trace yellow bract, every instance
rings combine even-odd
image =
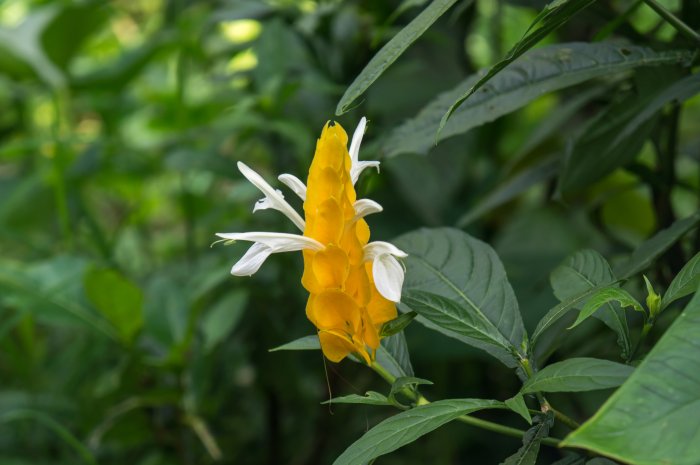
[[[307,317],[317,327],[323,353],[331,361],[338,362],[351,353],[357,353],[369,364],[380,342],[379,332],[382,324],[395,318],[397,314],[395,305],[380,295],[374,284],[371,263],[365,262],[363,248],[369,242],[370,230],[364,219],[356,219],[354,205],[356,194],[350,175],[351,161],[347,148],[348,136],[340,125],[328,122],[318,142],[308,177],[306,199],[304,203],[305,223],[304,235],[313,238],[325,245],[325,249],[317,252],[309,250],[303,252],[305,266],[301,284],[311,293],[306,308]]]

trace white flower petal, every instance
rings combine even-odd
[[[350,147],[349,152],[352,162],[351,167],[356,165],[359,159],[359,150],[364,133],[366,128],[367,120],[365,117],[362,117],[354,133],[352,138]]]
[[[382,254],[374,257],[372,269],[374,281],[378,292],[385,298],[393,302],[400,302],[401,292],[404,279],[404,268],[393,255],[387,254]]]
[[[367,168],[372,167],[376,168],[379,173],[379,169],[380,163],[379,161],[358,161],[352,164],[350,172],[351,178],[353,185],[357,182],[361,173]]]
[[[366,216],[370,214],[377,213],[383,211],[382,206],[376,202],[370,199],[359,199],[354,203],[355,217],[354,219],[357,220]]]
[[[256,243],[252,246],[251,246],[241,259],[232,267],[231,274],[237,276],[250,276],[257,272],[260,267],[272,252],[272,249],[264,244],[260,243]]]
[[[403,258],[407,257],[409,255],[390,243],[381,241],[375,241],[371,242],[364,246],[364,261],[372,261],[378,256],[386,254],[392,255],[396,257]]]
[[[295,176],[290,174],[283,174],[278,177],[279,181],[283,183],[288,187],[303,200],[306,200],[306,194],[307,188],[305,184],[301,180]]]
[[[305,249],[309,249],[319,251],[325,249],[324,245],[312,238],[300,235],[283,233],[263,232],[244,232],[242,233],[217,233],[216,235],[224,239],[237,241],[241,240],[246,241],[262,243],[271,249],[272,253],[282,252],[297,251]]]
[[[305,228],[305,223],[301,216],[285,201],[280,191],[276,190],[269,185],[260,175],[243,163],[239,161],[237,165],[242,174],[254,185],[265,194],[265,198],[257,202],[253,211],[270,208],[280,211],[287,216],[302,232]]]

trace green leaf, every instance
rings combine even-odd
[[[417,315],[415,312],[411,312],[399,315],[396,319],[389,321],[383,324],[380,331],[380,337],[388,337],[400,332],[407,327],[410,323]]]
[[[642,93],[633,93],[627,98],[613,104],[595,120],[576,142],[567,156],[558,185],[559,192],[564,195],[587,186],[601,179],[616,169],[633,160],[641,149],[649,135],[659,111],[667,104],[673,101],[683,101],[700,92],[700,75],[693,75],[670,84],[659,78],[652,91],[646,91]]]
[[[203,318],[202,323],[202,330],[204,338],[204,348],[205,352],[209,352],[229,334],[237,324],[244,312],[248,299],[248,292],[244,289],[238,289],[229,293],[209,310]]]
[[[351,109],[351,105],[397,58],[443,14],[454,4],[457,0],[433,0],[432,3],[386,44],[377,53],[346,90],[336,108],[336,115],[341,115]]]
[[[630,377],[605,403],[592,418],[564,439],[562,446],[583,448],[619,461],[641,465],[695,465],[700,463],[700,442],[698,438],[698,419],[700,415],[700,368],[700,294],[696,294],[684,310]]]
[[[102,315],[114,325],[124,342],[128,344],[132,342],[134,337],[142,327],[144,322],[143,303],[143,294],[140,288],[115,270],[107,269],[91,269],[85,275],[83,281],[87,298]]]
[[[552,427],[554,420],[553,412],[548,412],[548,415],[538,415],[535,420],[536,424],[529,429],[525,434],[523,438],[523,444],[519,450],[513,455],[507,458],[501,465],[535,465],[539,451],[541,441],[548,436],[550,428]]]
[[[631,366],[605,360],[590,358],[572,358],[549,365],[537,372],[525,382],[521,390],[522,394],[538,392],[577,392],[611,388],[619,386],[631,375],[634,370]]]
[[[385,368],[391,374],[397,378],[415,375],[411,364],[409,352],[403,331],[392,336],[382,339],[376,355],[377,362]]]
[[[439,134],[438,141],[467,131],[520,108],[547,93],[575,85],[596,77],[609,76],[642,66],[661,65],[688,62],[693,54],[686,51],[674,51],[656,52],[648,48],[601,42],[597,43],[563,43],[537,49],[528,52],[492,79],[489,84],[476,93],[455,112]],[[441,118],[452,102],[474,85],[482,74],[478,73],[469,77],[454,89],[440,95],[426,106],[414,117],[395,130],[384,142],[383,147],[386,156],[393,156],[402,153],[426,153],[434,145],[436,132]]]
[[[654,261],[658,257],[668,249],[683,236],[697,225],[700,220],[700,210],[692,215],[675,222],[668,228],[660,231],[637,247],[626,261],[617,266],[615,272],[622,279],[627,279],[647,269]]]
[[[587,462],[585,458],[578,455],[573,454],[565,457],[555,462],[550,465],[583,465]]]
[[[396,395],[402,391],[408,390],[411,393],[415,393],[417,385],[432,385],[433,382],[425,379],[409,376],[405,376],[396,379],[392,384],[388,398],[391,403],[401,405],[399,401],[396,399]]]
[[[404,292],[402,296],[402,303],[430,321],[443,328],[462,335],[497,347],[513,353],[518,351],[500,332],[498,328],[482,313],[478,311],[470,311],[467,306],[462,306],[450,299],[429,292],[414,290]]]
[[[517,395],[511,398],[504,401],[505,404],[509,409],[518,414],[524,419],[532,426],[532,419],[529,411],[522,394],[518,393]]]
[[[491,67],[485,75],[478,81],[463,95],[452,104],[441,120],[438,130],[440,132],[452,114],[472,95],[503,69],[535,45],[550,33],[568,21],[574,15],[594,2],[596,0],[555,0],[550,3],[539,13],[523,36],[506,55],[506,57]]]
[[[558,171],[560,162],[556,159],[547,159],[545,161],[525,170],[508,180],[486,195],[469,211],[459,218],[456,225],[461,228],[465,227],[475,220],[499,206],[511,200],[521,193],[533,186],[554,177]]]
[[[501,408],[503,403],[493,400],[471,399],[451,399],[438,401],[425,405],[421,405],[410,410],[398,414],[385,420],[368,431],[347,449],[334,461],[334,465],[352,465],[363,464],[380,456],[391,452],[409,443],[447,423],[463,415],[487,408]]]
[[[571,329],[577,326],[586,319],[595,313],[598,309],[611,302],[615,301],[619,303],[622,308],[630,307],[634,310],[645,314],[645,311],[639,302],[626,291],[618,287],[607,287],[600,290],[593,295],[589,299],[581,310],[576,320],[568,329]]]
[[[617,280],[608,263],[597,251],[586,249],[577,252],[568,257],[564,262],[551,273],[550,280],[555,296],[562,301],[596,287],[612,285]],[[617,340],[622,352],[622,358],[627,358],[630,353],[629,331],[624,310],[607,302],[606,304],[592,315],[600,320],[613,330],[618,336]],[[582,308],[577,303],[576,308]]]
[[[696,291],[700,283],[700,251],[689,261],[683,267],[673,280],[663,297],[661,308],[665,308],[673,302]]]
[[[318,336],[316,334],[312,335],[306,336],[276,347],[268,350],[270,352],[280,351],[285,350],[320,350],[320,342]]]
[[[403,305],[421,314],[429,315],[435,319],[419,318],[420,322],[431,328],[440,328],[442,332],[470,345],[483,349],[510,366],[517,363],[514,354],[519,352],[527,338],[523,325],[516,298],[500,261],[491,247],[459,230],[447,228],[421,229],[401,236],[394,243],[409,255],[405,261],[407,269],[403,290]],[[421,308],[413,309],[411,304]]]
[[[534,346],[542,334],[571,310],[585,303],[585,301],[600,290],[606,287],[605,285],[590,288],[581,293],[568,298],[549,310],[539,322],[532,336],[532,345]]]
[[[355,394],[345,396],[337,397],[321,402],[321,404],[355,404],[378,405],[393,405],[384,395],[374,391],[367,391],[365,395],[362,396]]]

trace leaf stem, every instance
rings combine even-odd
[[[482,429],[499,433],[508,436],[520,438],[524,437],[526,431],[506,426],[493,422],[466,415],[463,415],[457,418],[458,421],[478,427]],[[397,378],[390,373],[380,364],[376,360],[371,363],[370,367],[390,384],[394,383]],[[561,439],[551,438],[543,438],[541,443],[554,447],[559,447]],[[413,397],[416,401],[416,405],[426,405],[431,402],[423,396],[419,394],[414,393]]]
[[[679,18],[655,0],[644,0],[645,3],[670,24],[682,35],[700,45],[700,35]]]

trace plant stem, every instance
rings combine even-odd
[[[467,415],[463,415],[457,418],[458,421],[487,430],[513,437],[521,438],[525,436],[526,431],[515,428],[509,427],[493,422],[477,418]],[[373,361],[370,367],[389,383],[392,384],[395,382],[396,378],[377,362]],[[560,440],[555,438],[544,438],[540,443],[555,447],[559,446]],[[423,396],[419,394],[416,399],[415,393],[413,396],[416,400],[417,405],[426,405],[431,403]]]
[[[676,16],[655,0],[644,0],[645,3],[670,24],[680,33],[687,38],[693,41],[698,45],[700,45],[700,35],[679,18]]]
[[[641,346],[643,342],[654,325],[654,321],[645,321],[644,325],[641,332],[640,336],[634,348],[630,357],[630,360],[632,360]]]
[[[535,394],[541,407],[541,412],[546,412],[551,410],[554,414],[555,418],[560,421],[572,430],[579,428],[580,424],[566,415],[552,407],[545,397],[540,392],[536,392]],[[531,378],[534,373],[528,358],[523,358],[520,362],[523,369],[528,377]]]

